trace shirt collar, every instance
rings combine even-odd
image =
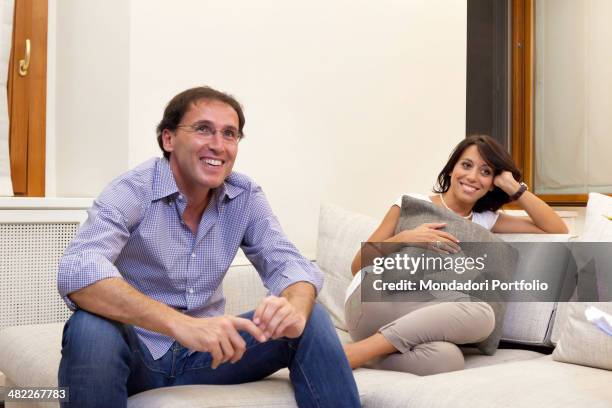
[[[179,193],[179,190],[167,159],[163,158],[159,160],[156,172],[156,176],[153,188],[153,200],[156,200],[167,197],[171,195]],[[228,183],[227,180],[232,178],[233,172],[216,191],[216,195],[220,203],[226,196],[231,200],[243,192],[244,189],[231,183]]]
[[[226,196],[230,201],[231,200],[240,194],[244,191],[244,189],[235,185],[227,181],[232,179],[233,173],[228,176],[228,177],[221,186],[217,189],[215,193],[219,203],[221,203]]]
[[[156,167],[156,175],[153,187],[153,195],[152,199],[156,200],[170,196],[179,192],[178,188],[167,159],[163,158],[158,161],[158,165]]]

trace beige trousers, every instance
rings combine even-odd
[[[362,340],[379,332],[399,351],[371,362],[367,367],[389,370],[407,372],[419,375],[427,375],[464,369],[464,356],[457,345],[475,343],[486,339],[494,329],[495,317],[492,308],[485,302],[468,302],[469,298],[464,296],[451,296],[441,301],[439,297],[428,296],[424,299],[421,292],[419,302],[361,302],[361,290],[359,286],[345,303],[345,315],[349,333],[354,341]]]

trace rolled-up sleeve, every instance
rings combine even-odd
[[[97,199],[88,213],[88,218],[78,231],[75,237],[71,242],[59,262],[57,283],[59,293],[71,310],[77,309],[77,305],[71,301],[68,295],[96,282],[108,278],[122,278],[114,263],[128,239],[130,234],[128,226],[129,221],[121,211],[109,204],[104,204]]]
[[[273,213],[261,188],[255,187],[249,205],[249,222],[242,243],[242,248],[245,254],[258,271],[264,284],[272,295],[278,296],[289,286],[298,282],[310,282],[315,288],[318,295],[323,285],[323,273],[311,262],[302,256],[295,246],[291,243],[283,231],[276,217]]]

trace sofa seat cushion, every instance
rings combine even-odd
[[[61,355],[61,342],[63,323],[55,323],[53,324],[11,327],[0,332],[0,371],[4,372],[15,383],[24,386],[55,386],[57,382],[57,372]],[[531,359],[541,357],[542,354],[532,351],[516,349],[499,349],[494,356],[483,356],[478,350],[465,348],[463,351],[466,356],[466,368],[472,368],[503,363]],[[336,330],[343,343],[349,343],[350,339],[347,332]]]
[[[61,357],[61,344],[63,323],[54,323],[50,324],[19,326],[6,328],[0,331],[0,369],[11,382],[20,386],[43,386],[56,387],[59,364]]]
[[[270,377],[261,381],[237,385],[192,385],[160,388],[136,394],[128,399],[128,408],[189,408],[212,407],[254,407],[258,406],[279,407],[297,407],[289,381],[276,377]]]
[[[530,406],[537,403],[541,406],[604,406],[600,401],[612,402],[612,391],[607,391],[607,385],[612,382],[612,372],[551,361],[532,351],[499,349],[494,356],[472,355],[466,350],[466,366],[469,370],[426,377],[419,377],[404,373],[364,369],[355,370],[355,375],[362,402],[367,407],[442,406],[489,407],[502,400],[514,401],[519,397],[520,406]],[[148,391],[131,397],[129,401],[129,407],[172,407],[267,406],[282,407],[295,405],[287,370],[282,370],[264,380],[254,383],[231,386],[204,385],[173,387]],[[0,332],[0,370],[14,383],[20,386],[56,386],[63,323],[42,325],[11,327]]]
[[[518,408],[546,407],[565,408],[585,407],[594,408],[612,407],[612,372],[604,370],[553,361],[550,355],[535,359],[453,372],[418,378],[400,383],[391,384],[379,389],[373,399],[363,399],[364,406],[392,408],[396,407],[427,408],[447,407],[460,408],[487,408],[499,406]]]
[[[234,385],[195,385],[164,388],[147,391],[130,397],[128,407],[133,408],[164,408],[253,407],[257,406],[274,407],[297,407],[289,379],[288,369],[284,369],[263,380],[253,383]],[[366,369],[355,370],[355,378],[358,386],[361,399],[375,399],[379,389],[388,383],[407,382],[417,377],[410,374],[388,371],[382,371]]]
[[[251,406],[296,407],[287,369],[284,369],[261,381],[247,384],[218,386],[214,385],[201,385],[172,387],[147,391],[130,397],[128,406],[132,408],[139,407],[232,407]],[[61,357],[61,343],[63,323],[11,327],[0,331],[0,370],[15,384],[21,386],[57,386],[57,374]],[[413,375],[404,373],[363,369],[354,371],[361,397],[374,393],[385,384],[417,378]]]
[[[482,354],[479,349],[471,348],[461,348],[465,358],[465,368],[469,369],[507,363],[512,362],[530,360],[543,357],[544,354],[537,352],[528,350],[516,349],[498,349],[495,354],[491,356]]]

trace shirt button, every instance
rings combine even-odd
[[[195,252],[192,252],[191,255],[192,258],[195,258],[196,256]]]
[[[192,288],[188,288],[188,290],[187,290],[189,294],[193,294],[194,290]]]
[[[183,200],[183,196],[179,194],[178,197],[180,200]]]

